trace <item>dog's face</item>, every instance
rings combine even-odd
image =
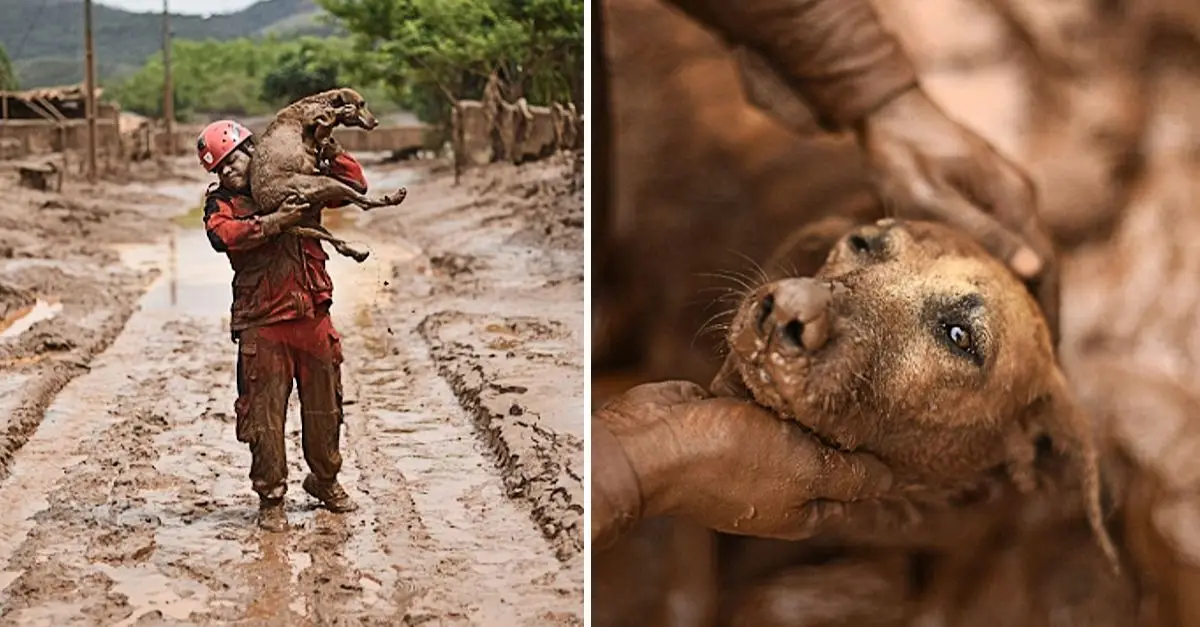
[[[885,220],[847,233],[835,246],[815,277],[778,280],[756,289],[741,303],[729,330],[730,357],[745,386],[760,403],[791,417],[842,448],[871,450],[890,462],[916,469],[928,468],[947,473],[969,472],[1001,461],[1002,451],[989,451],[984,455],[952,453],[956,448],[983,448],[1019,423],[1034,404],[1055,391],[1059,376],[1047,327],[1035,301],[1017,278],[967,236],[939,224]]]
[[[941,224],[884,220],[842,236],[815,277],[777,280],[752,291],[738,308],[729,330],[730,356],[713,389],[745,390],[758,402],[797,421],[835,447],[871,451],[901,475],[931,484],[954,485],[1004,466],[1021,489],[1033,488],[1044,443],[1068,458],[1082,489],[1088,518],[1102,548],[1115,565],[1117,558],[1101,516],[1099,472],[1089,418],[1079,407],[1058,364],[1044,316],[1025,286],[1002,264],[966,235]]]
[[[344,107],[352,108],[353,113],[346,115],[339,115],[339,122],[346,126],[354,126],[368,130],[372,130],[378,126],[378,121],[368,108],[365,99],[355,90],[348,88],[342,88],[338,93],[333,102],[334,106],[340,108]]]

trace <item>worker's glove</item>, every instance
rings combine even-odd
[[[897,97],[859,123],[856,131],[872,168],[880,195],[896,216],[940,220],[966,230],[1028,283],[1040,302],[1054,338],[1058,339],[1059,282],[1058,269],[1050,236],[1038,218],[1033,184],[1020,168],[998,153],[988,142],[950,118],[917,87]]]
[[[712,398],[699,386],[689,382],[674,381],[637,386],[599,409],[593,415],[594,452],[604,449],[605,455],[593,458],[592,477],[593,503],[602,498],[607,514],[626,521],[655,516],[680,516],[720,532],[789,539],[809,538],[826,523],[835,523],[845,515],[847,502],[882,496],[892,488],[892,472],[871,455],[843,453],[827,447],[795,425],[749,401],[731,398]],[[600,450],[597,436],[616,442]]]

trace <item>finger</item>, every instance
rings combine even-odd
[[[1045,261],[1024,238],[1004,226],[994,217],[986,213],[953,189],[942,189],[923,195],[915,195],[914,204],[923,212],[939,220],[963,230],[974,238],[991,254],[1005,263],[1022,279],[1027,280],[1035,278],[1042,272]]]
[[[695,383],[687,381],[663,381],[643,384],[634,387],[614,399],[605,405],[607,407],[617,403],[628,405],[645,405],[668,406],[682,404],[706,399],[710,396],[702,387]]]
[[[1035,250],[1042,260],[1042,269],[1034,278],[1027,277],[1046,319],[1055,345],[1059,336],[1060,278],[1056,252],[1049,231],[1041,220],[1037,210],[1036,189],[1030,180],[1014,168],[1005,166],[993,179],[992,196],[995,200],[995,211],[999,219],[1020,229],[1025,241]]]
[[[1048,229],[1040,218],[1036,189],[1032,181],[1015,167],[1005,162],[1001,164],[993,176],[988,178],[988,197],[985,203],[991,206],[995,215],[999,221],[1021,235],[1025,241],[1040,257],[1044,267],[1050,266],[1055,256],[1054,245]]]
[[[1048,237],[1040,222],[1037,210],[1035,187],[1030,179],[1019,169],[985,142],[980,141],[975,144],[974,159],[959,161],[956,166],[942,172],[942,178],[983,217],[990,217],[1005,230],[1019,238],[1038,258],[1022,253],[1014,253],[1003,257],[1017,274],[1027,280],[1037,277],[1053,255]]]
[[[1048,324],[1054,343],[1057,344],[1059,333],[1058,325],[1060,301],[1059,288],[1059,269],[1052,239],[1037,211],[1036,189],[1031,180],[1015,167],[998,156],[989,176],[954,182],[960,184],[965,191],[982,205],[990,207],[996,220],[1013,232],[1019,233],[1023,240],[1037,255],[1041,263],[1038,272],[1026,272],[1016,264],[1009,264],[1025,281],[1037,299]],[[978,169],[967,169],[976,173]]]
[[[822,445],[814,453],[820,457],[820,463],[809,485],[810,498],[837,501],[851,501],[877,497],[887,493],[893,485],[893,475],[889,468],[872,455],[863,453],[844,453]]]
[[[1060,309],[1061,305],[1060,276],[1058,266],[1054,263],[1044,270],[1034,286],[1034,292],[1046,320],[1053,344],[1056,348],[1061,337],[1060,328]]]
[[[916,213],[921,218],[945,223],[965,231],[980,243],[994,256],[1007,264],[1023,279],[1035,278],[1042,269],[1042,259],[1022,238],[968,200],[963,193],[971,194],[972,181],[950,176],[939,163],[933,163],[926,159],[896,154],[886,158],[887,167],[876,167],[876,185],[883,197],[900,207],[901,213]]]

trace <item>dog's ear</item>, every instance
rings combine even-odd
[[[349,105],[360,106],[363,101],[363,99],[357,91],[351,88],[344,88],[340,90],[339,98],[341,99],[340,105]]]
[[[1074,397],[1060,369],[1056,365],[1051,367],[1050,382],[1046,393],[1031,406],[1021,429],[1021,435],[1015,437],[1007,444],[1010,470],[1019,487],[1028,487],[1033,483],[1035,467],[1054,468],[1053,460],[1045,458],[1057,456],[1066,462],[1064,470],[1078,481],[1088,520],[1099,545],[1115,570],[1119,571],[1119,558],[1105,526],[1101,503],[1102,481],[1093,422]]]
[[[347,98],[346,89],[344,88],[339,88],[337,89],[331,90],[329,104],[334,108],[338,108],[351,103]]]

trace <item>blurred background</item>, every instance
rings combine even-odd
[[[1200,380],[1200,264],[1197,159],[1200,131],[1200,4],[1173,0],[875,0],[876,11],[915,60],[926,90],[950,113],[1026,168],[1038,186],[1041,216],[1054,235],[1063,263],[1062,360],[1103,436],[1106,465],[1117,479],[1120,534],[1135,565],[1118,581],[1102,576],[1076,534],[1007,539],[1004,550],[977,553],[947,601],[914,583],[911,556],[871,554],[867,565],[845,560],[794,578],[775,596],[746,582],[766,581],[799,549],[724,540],[714,544],[704,532],[657,520],[595,562],[598,625],[637,624],[690,625],[739,624],[738,603],[832,608],[824,619],[792,611],[790,625],[1002,624],[1007,625],[1199,625],[1200,501],[1196,496],[1198,430],[1195,391]],[[658,0],[600,0],[594,4],[596,58],[593,202],[593,407],[639,381],[682,378],[707,384],[719,367],[720,333],[700,330],[730,305],[717,300],[743,277],[751,277],[799,227],[828,214],[868,219],[880,214],[852,138],[790,131],[747,104],[730,52],[718,37]]]

